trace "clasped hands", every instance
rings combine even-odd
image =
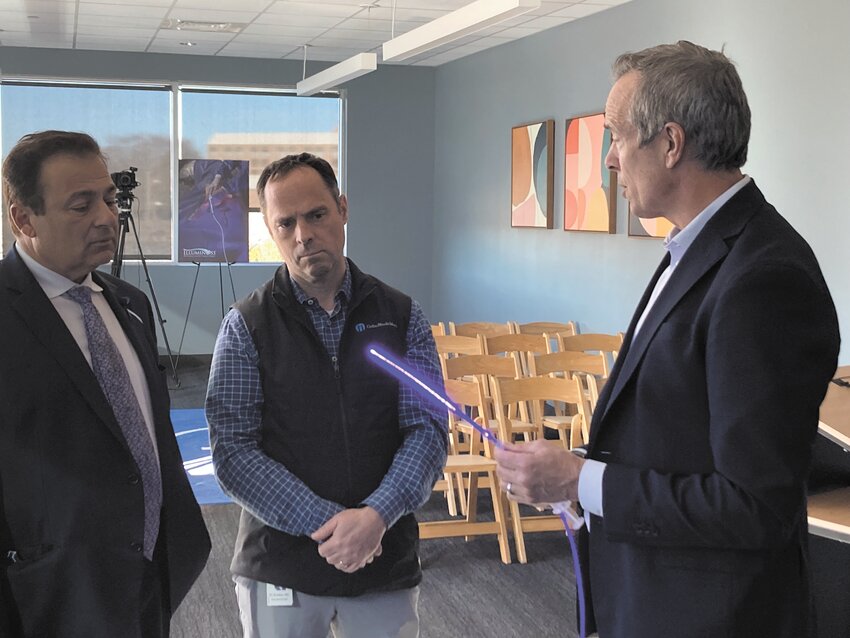
[[[511,500],[536,506],[541,510],[544,505],[566,501],[578,502],[578,480],[584,460],[568,451],[562,446],[546,440],[537,440],[527,443],[505,443],[503,448],[495,450],[498,479]]]
[[[319,543],[318,552],[329,564],[346,573],[353,573],[369,564],[382,553],[381,541],[386,530],[385,523],[377,511],[367,505],[367,507],[347,509],[334,515],[311,535],[312,539]]]

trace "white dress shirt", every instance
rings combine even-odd
[[[125,364],[137,399],[154,446],[154,451],[158,454],[149,389],[145,375],[137,354],[108,303],[102,293],[103,289],[94,282],[90,273],[80,285],[47,268],[31,257],[21,245],[15,244],[18,253],[41,287],[72,335],[90,366],[91,357],[80,304],[64,295],[68,290],[78,285],[88,286],[92,291],[91,299],[99,313]],[[141,321],[133,312],[128,312],[132,321]]]
[[[745,176],[715,199],[688,224],[682,229],[674,227],[664,240],[664,247],[670,254],[670,262],[659,278],[632,335],[632,344],[646,318],[683,257],[690,246],[714,214],[738,192],[752,180],[749,176]],[[589,528],[589,513],[602,517],[603,513],[602,483],[606,464],[589,458],[582,468],[579,478],[579,501],[585,511],[585,517]]]

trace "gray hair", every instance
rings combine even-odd
[[[746,162],[751,123],[751,114],[742,84],[734,65],[722,51],[713,51],[686,41],[680,41],[675,44],[660,45],[637,52],[626,53],[618,57],[612,68],[615,80],[632,71],[638,72],[640,76],[630,109],[630,119],[637,129],[641,147],[650,143],[668,122],[675,122],[684,128],[686,141],[685,154],[702,163],[707,170],[730,170],[740,168]]]

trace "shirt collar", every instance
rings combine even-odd
[[[340,287],[335,296],[335,300],[337,303],[350,301],[352,292],[352,281],[350,269],[346,259],[346,268],[343,280]],[[290,275],[290,280],[296,300],[303,305],[315,298],[311,298]]]
[[[745,186],[753,180],[746,175],[714,200],[689,223],[683,229],[673,228],[668,234],[664,241],[665,248],[670,254],[670,261],[671,267],[675,267],[698,235],[708,222],[718,211],[724,205],[738,192]]]
[[[32,257],[26,251],[21,245],[14,244],[18,254],[24,263],[33,275],[49,299],[53,299],[64,295],[67,291],[76,286],[80,285],[89,287],[94,292],[102,292],[103,289],[93,281],[91,273],[79,284],[58,273],[55,272],[41,264]]]

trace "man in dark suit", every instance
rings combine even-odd
[[[202,570],[210,549],[209,538],[183,469],[169,415],[169,396],[157,355],[151,306],[142,291],[94,269],[110,260],[115,249],[117,233],[116,191],[97,143],[86,134],[48,131],[24,136],[10,152],[3,164],[3,197],[16,242],[0,263],[0,635],[7,637],[159,638],[168,635],[171,614]]]
[[[750,128],[750,111],[737,71],[725,55],[684,41],[621,56],[614,65],[615,82],[607,101],[605,119],[613,137],[606,164],[617,172],[632,213],[643,218],[666,217],[674,226],[664,245],[668,251],[637,307],[617,362],[596,407],[585,460],[541,442],[512,446],[497,455],[500,477],[512,498],[525,502],[580,501],[590,526],[583,539],[583,567],[600,638],[800,637],[811,631],[805,483],[818,422],[818,408],[836,366],[839,341],[835,308],[811,248],[764,198],[752,179],[742,174]]]

